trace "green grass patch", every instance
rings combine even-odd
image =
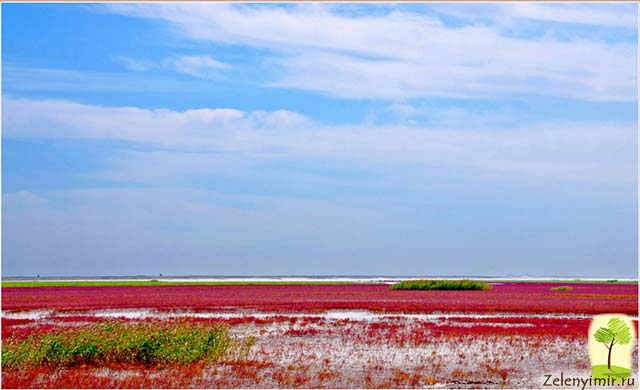
[[[558,287],[553,287],[549,289],[552,291],[568,291],[572,290],[572,287],[568,286],[556,286]]]
[[[128,364],[160,365],[187,364],[200,360],[215,361],[225,358],[243,359],[255,340],[251,337],[239,342],[229,335],[228,326],[221,324],[200,324],[183,321],[164,323],[139,323],[131,324],[115,321],[109,321],[80,328],[65,329],[58,332],[29,336],[23,340],[7,340],[2,342],[2,367],[11,368],[32,367],[36,366],[65,367],[76,366],[84,364],[98,366],[121,363]]]
[[[107,280],[103,281],[2,281],[2,288],[15,287],[48,287],[71,286],[139,286],[180,285],[295,285],[312,284],[317,285],[328,284],[356,284],[355,282],[335,281],[241,281],[172,281],[150,280],[134,280],[130,281],[116,280]]]
[[[486,290],[492,287],[488,284],[483,282],[468,280],[407,280],[391,285],[391,289],[396,290]]]

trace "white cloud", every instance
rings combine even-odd
[[[230,68],[227,64],[218,61],[209,56],[199,55],[200,56],[193,55],[195,56],[181,56],[173,60],[169,60],[174,68],[179,72],[199,77],[206,77],[210,76],[212,71]]]
[[[80,71],[46,68],[37,68],[3,63],[3,91],[61,91],[65,92],[74,91],[90,92],[103,91],[124,91],[132,93],[147,92],[174,92],[178,90],[188,93],[202,88],[201,83],[197,82],[179,81],[160,77],[152,78],[144,78],[135,74],[127,73]],[[152,66],[152,64],[141,61],[135,64],[130,64],[131,67],[143,68]],[[119,58],[115,60],[123,64],[125,59]]]
[[[301,115],[284,111],[247,113],[243,111],[225,108],[207,109],[193,109],[180,112],[165,109],[149,110],[132,107],[105,107],[86,105],[68,101],[54,100],[45,100],[41,101],[4,97],[3,102],[3,136],[17,137],[116,139],[155,144],[159,146],[176,147],[185,147],[197,149],[217,149],[229,151],[255,148],[256,136],[254,130],[264,125],[290,127],[293,118],[303,119]]]
[[[473,175],[484,172],[515,177],[553,177],[571,180],[634,183],[636,176],[636,124],[611,122],[555,122],[495,129],[476,125],[440,128],[413,126],[375,126],[371,125],[329,126],[312,122],[291,111],[248,112],[232,109],[197,109],[180,112],[168,110],[149,110],[132,107],[99,107],[64,101],[45,101],[5,98],[3,132],[5,137],[71,138],[117,139],[144,143],[175,150],[217,152],[233,158],[286,159],[293,161],[312,159],[343,162],[362,166],[384,168],[416,165],[420,166],[464,169]]]
[[[331,12],[332,7],[319,5],[307,6],[279,7],[259,5],[199,4],[108,4],[110,10],[132,16],[167,20],[193,39],[266,48],[280,54],[275,57],[284,70],[284,75],[269,85],[310,90],[338,97],[396,99],[437,96],[480,97],[511,94],[540,94],[590,100],[633,101],[637,96],[637,46],[630,43],[609,43],[585,40],[561,41],[549,37],[538,39],[517,38],[501,35],[499,28],[476,25],[448,27],[432,16],[395,11],[382,15],[352,17]],[[613,18],[605,15],[598,19],[602,12],[595,8],[584,8],[555,11],[535,6],[529,7],[511,7],[505,17],[529,15],[533,18],[548,19],[555,15],[560,21],[584,18],[591,23],[605,23]]]
[[[416,108],[411,105],[404,103],[393,103],[387,107],[388,110],[398,115],[410,117],[416,114]]]
[[[123,56],[119,56],[113,59],[115,60],[113,61],[123,66],[127,69],[136,72],[140,72],[147,71],[153,69],[157,67],[157,65],[151,61]]]
[[[637,30],[637,8],[635,4],[625,4],[547,3],[523,2],[521,3],[489,3],[475,4],[471,3],[463,4],[430,4],[429,8],[445,14],[464,19],[471,22],[480,20],[484,21],[489,20],[501,27],[518,28],[518,23],[525,21],[554,22],[575,25],[577,24],[608,28],[612,27]]]
[[[229,65],[216,60],[212,57],[207,55],[182,55],[176,56],[168,57],[156,62],[149,60],[124,57],[118,57],[114,60],[128,69],[136,72],[140,72],[158,69],[168,69],[200,78],[206,78],[215,77],[219,74],[221,70],[230,69]]]
[[[464,128],[469,127],[471,123],[474,128],[490,128],[521,127],[523,120],[522,115],[518,115],[514,110],[508,107],[494,110],[478,109],[455,107],[440,107],[431,105],[428,102],[411,104],[405,103],[394,103],[387,106],[385,111],[374,118],[382,122],[387,121],[391,121],[401,123],[417,124],[424,123],[441,128]]]
[[[298,113],[286,110],[278,110],[270,112],[260,110],[251,112],[250,118],[254,120],[254,123],[258,124],[264,127],[281,128],[288,128],[304,126],[308,126],[311,122],[305,117]]]
[[[596,26],[605,26],[620,27],[632,29],[637,29],[638,24],[637,19],[637,8],[634,9],[633,4],[581,4],[577,3],[559,4],[527,3],[512,3],[510,4],[496,4],[497,7],[510,16],[528,19],[566,23],[580,24]]]

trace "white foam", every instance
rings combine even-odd
[[[2,311],[2,318],[11,319],[22,319],[37,320],[49,317],[53,312],[53,310],[31,310],[27,311],[18,311],[10,312]]]
[[[471,318],[479,320],[490,320],[494,318],[518,318],[541,319],[549,318],[568,319],[582,319],[593,317],[585,314],[554,314],[490,313],[380,313],[364,310],[331,310],[321,313],[293,313],[271,312],[230,312],[160,311],[148,308],[140,309],[115,309],[92,311],[56,313],[52,310],[39,310],[8,312],[2,311],[2,317],[10,319],[28,319],[37,320],[49,318],[54,315],[64,317],[83,315],[104,318],[149,319],[196,318],[222,319],[252,317],[264,319],[274,317],[298,318],[307,316],[320,317],[329,320],[372,321],[388,320],[396,318],[410,320],[437,321],[442,320],[455,320],[461,318]]]

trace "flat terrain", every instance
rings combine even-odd
[[[92,280],[64,281],[61,280],[57,281],[2,281],[2,287],[62,287],[85,286],[169,286],[184,285],[188,286],[203,285],[289,285],[302,284],[306,285],[311,284],[353,284],[352,282],[330,281],[189,281],[185,280],[181,281],[151,280]]]
[[[137,361],[67,365],[36,365],[17,368],[3,366],[2,387],[199,387],[286,388],[297,387],[416,388],[420,387],[473,388],[540,388],[547,373],[589,377],[590,371],[587,343],[587,332],[592,314],[607,312],[623,313],[638,317],[638,284],[524,283],[494,283],[487,291],[414,291],[392,290],[384,284],[161,285],[8,287],[2,289],[2,352],[27,340],[36,341],[70,329],[90,331],[103,323],[126,324],[156,324],[164,328],[224,324],[232,337],[240,342],[255,340],[247,354],[240,357],[230,355],[216,361],[145,365]],[[637,365],[637,346],[632,357]]]
[[[591,314],[613,312],[632,314],[637,313],[638,286],[634,284],[590,284],[526,283],[509,282],[505,283],[494,283],[489,291],[427,291],[391,290],[387,284],[265,285],[179,285],[157,286],[64,286],[3,288],[2,307],[4,311],[35,309],[48,309],[62,311],[133,308],[151,308],[161,310],[252,310],[278,312],[298,312],[311,313],[334,309],[418,313],[449,312],[576,313]],[[567,291],[553,290],[564,285],[572,287]]]
[[[407,278],[365,277],[360,278],[346,277],[316,278],[304,277],[259,277],[253,278],[230,277],[217,279],[209,278],[179,278],[141,279],[70,279],[62,280],[40,279],[10,279],[2,281],[2,287],[42,287],[65,286],[148,286],[171,285],[284,285],[301,284],[305,285],[314,284],[381,284],[407,280]],[[492,278],[488,282],[501,283],[560,283],[583,284],[638,284],[636,280],[598,279],[528,279],[524,280]]]

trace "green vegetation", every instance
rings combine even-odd
[[[11,287],[47,287],[70,286],[147,286],[170,285],[287,285],[310,284],[353,284],[357,282],[331,281],[172,281],[150,280],[115,280],[93,281],[85,281],[80,280],[76,281],[2,281],[2,288]]]
[[[492,288],[489,284],[482,282],[467,280],[407,280],[391,285],[391,289],[398,290],[486,290]]]
[[[115,363],[155,365],[187,364],[198,360],[215,361],[224,358],[244,359],[255,340],[251,336],[239,344],[229,334],[227,326],[222,324],[200,324],[183,321],[165,324],[143,322],[134,324],[112,321],[81,328],[68,329],[52,334],[36,334],[19,341],[9,339],[2,347],[2,367],[13,368],[32,366],[67,367],[81,365],[106,365]]]
[[[556,286],[558,287],[553,287],[549,290],[556,291],[568,291],[572,290],[572,287],[568,286]]]

